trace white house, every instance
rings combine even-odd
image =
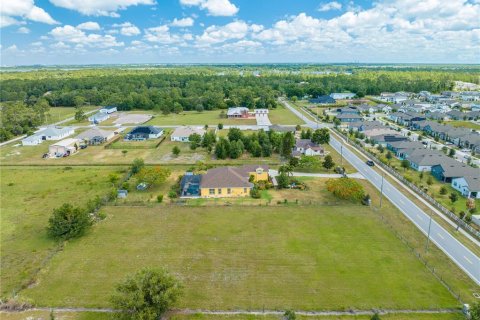
[[[309,139],[297,139],[294,147],[292,151],[292,156],[297,157],[302,156],[300,155],[313,156],[323,156],[325,153],[324,148],[315,143],[314,143]]]
[[[106,106],[102,107],[99,111],[103,113],[110,114],[115,112],[118,111],[116,106]]]
[[[204,128],[198,128],[186,126],[187,127],[177,127],[171,135],[171,141],[180,142],[189,142],[189,139],[190,135],[195,134],[202,136],[207,132]]]
[[[65,127],[61,128],[53,126],[45,129],[41,130],[30,136],[22,140],[22,145],[26,146],[39,145],[42,141],[47,140],[60,140],[66,138],[74,133],[74,129],[70,127]]]
[[[97,124],[102,122],[106,120],[110,117],[109,113],[105,113],[100,111],[101,112],[96,113],[88,118],[89,121],[93,124]]]
[[[40,144],[43,141],[41,136],[37,135],[31,135],[33,136],[29,136],[23,139],[22,140],[22,145],[25,146],[32,146]]]
[[[463,196],[469,198],[473,198],[480,199],[480,171],[479,174],[475,176],[467,176],[463,177],[453,178],[451,184],[453,188],[461,192]]]
[[[76,152],[79,148],[79,146],[80,140],[72,138],[67,138],[49,146],[49,154],[57,156],[57,155],[72,154]]]

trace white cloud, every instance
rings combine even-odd
[[[170,31],[169,26],[165,25],[160,26],[146,29],[144,39],[150,42],[154,42],[164,44],[174,44],[183,43],[185,39],[179,35],[175,34],[171,34]]]
[[[152,0],[50,0],[50,2],[59,7],[60,7],[77,11],[85,15],[104,16],[119,17],[118,10],[123,10],[130,6],[143,5],[154,5],[156,1]]]
[[[194,25],[194,20],[190,17],[186,17],[188,18],[177,19],[176,17],[173,21],[170,25],[170,26],[177,27],[190,27]]]
[[[10,46],[5,49],[5,51],[9,52],[13,52],[11,53],[19,51],[17,46],[14,44]]]
[[[217,26],[213,25],[205,29],[202,35],[196,37],[197,45],[203,46],[213,44],[219,43],[234,39],[242,39],[248,34],[249,28],[248,24],[243,21],[235,21],[230,23],[223,26]]]
[[[319,8],[318,7],[318,11],[323,12],[329,11],[332,10],[341,10],[342,8],[342,4],[336,1],[334,1],[330,2],[321,4]]]
[[[26,27],[20,27],[17,31],[17,33],[26,34],[30,33],[30,29],[29,29]]]
[[[62,27],[57,27],[50,31],[50,35],[52,35],[55,40],[66,43],[80,44],[84,46],[104,48],[123,46],[125,44],[122,42],[117,42],[116,38],[110,35],[104,35],[96,34],[92,33],[87,35],[84,31],[69,25],[66,25]]]
[[[240,9],[228,0],[180,0],[180,4],[187,6],[197,6],[201,8],[199,9],[206,10],[211,16],[234,16]]]
[[[99,24],[96,22],[89,21],[89,22],[82,23],[78,25],[77,24],[77,29],[85,30],[89,30],[91,31],[96,30],[100,30],[101,29]]]
[[[113,27],[120,28],[120,29],[119,33],[125,36],[133,36],[138,35],[141,33],[140,29],[136,26],[129,22],[124,22],[126,23],[118,24],[114,24]],[[114,32],[109,32],[112,33],[116,33]]]
[[[39,7],[35,6],[33,0],[6,0],[1,2],[0,27],[5,27],[11,25],[21,23],[15,17],[19,18],[23,20],[29,20],[49,24],[57,24],[58,22],[53,19],[46,11]]]

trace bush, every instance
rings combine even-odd
[[[250,196],[255,199],[257,199],[261,198],[261,194],[259,189],[256,186],[254,187],[250,190]]]
[[[163,201],[163,197],[165,196],[161,195],[158,195],[157,197],[157,201],[158,203],[162,203]]]
[[[346,200],[361,201],[365,195],[363,187],[361,184],[353,179],[347,178],[340,178],[338,179],[330,179],[326,181],[327,190],[332,193],[338,198]]]
[[[442,195],[446,195],[448,191],[446,187],[444,186],[442,186],[439,191],[440,194]]]
[[[111,300],[115,308],[122,311],[121,318],[125,319],[144,320],[151,320],[160,319],[172,306],[177,300],[181,294],[182,288],[178,281],[164,269],[150,269],[146,268],[129,277],[124,282],[116,285],[116,291]]]
[[[124,190],[130,191],[130,183],[128,181],[124,181],[126,182],[123,182],[121,188]]]
[[[56,239],[61,239],[65,240],[83,235],[88,228],[92,225],[92,220],[87,211],[81,208],[73,206],[69,204],[63,204],[60,208],[54,209],[53,213],[49,220],[49,224],[47,229],[48,235]]]
[[[175,190],[170,190],[168,194],[168,196],[170,199],[174,199],[177,198],[178,194],[177,196],[177,192],[173,191]]]

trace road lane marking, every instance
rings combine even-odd
[[[445,239],[440,233],[437,233],[437,234],[440,238]]]
[[[471,261],[465,256],[463,257],[471,264],[473,264],[472,261]]]
[[[418,214],[416,216],[421,220],[423,220],[423,217]]]

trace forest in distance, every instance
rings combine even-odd
[[[244,65],[220,66],[167,66],[155,68],[99,68],[72,70],[46,69],[23,72],[2,72],[0,84],[0,101],[2,105],[2,126],[0,130],[0,140],[5,141],[14,136],[27,133],[41,124],[49,107],[81,107],[85,105],[115,105],[120,110],[153,110],[167,114],[194,110],[198,111],[224,109],[234,106],[243,106],[249,108],[276,108],[278,96],[297,97],[314,96],[347,91],[356,93],[358,97],[398,91],[418,92],[424,90],[435,92],[452,89],[455,80],[478,83],[480,70],[477,66],[379,66],[375,68],[371,66],[327,65],[323,66],[301,65]]]

